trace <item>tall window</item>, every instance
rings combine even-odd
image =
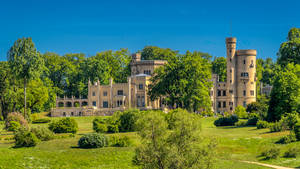
[[[218,96],[221,96],[221,90],[218,90]]]
[[[95,92],[92,92],[92,95],[95,96]]]
[[[247,106],[246,101],[243,102],[243,103],[244,108],[245,107]]]
[[[93,106],[96,107],[96,101],[93,101]]]
[[[107,91],[104,91],[103,94],[103,96],[107,96]]]
[[[251,90],[250,92],[251,96],[254,96],[254,90]]]
[[[121,96],[122,94],[123,96],[123,90],[118,90],[117,93],[117,95]]]
[[[246,64],[246,60],[244,60],[243,63]]]
[[[103,108],[108,108],[108,102],[107,101],[103,101]]]
[[[224,100],[223,105],[224,109],[226,106],[226,102]]]
[[[221,108],[221,102],[218,102],[218,108]]]
[[[244,96],[246,96],[246,90],[244,90],[243,93]]]
[[[143,84],[139,84],[139,89],[142,90],[143,90]]]
[[[226,90],[223,91],[223,96],[226,96]]]

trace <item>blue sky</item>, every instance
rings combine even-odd
[[[233,0],[221,1],[212,0],[200,1],[179,1],[133,0],[120,1],[108,0],[103,1],[81,0],[9,0],[0,0],[0,60],[6,60],[6,54],[8,50],[19,37],[32,37],[38,50],[43,53],[49,51],[61,54],[82,52],[89,56],[94,55],[98,52],[111,49],[116,50],[127,47],[132,53],[147,45],[151,45],[178,50],[182,53],[187,50],[207,52],[214,56],[225,56],[225,38],[229,36],[237,36],[239,49],[257,49],[259,58],[275,57],[281,43],[285,41],[288,32],[291,27],[300,27],[300,1],[294,0],[277,1],[273,0],[263,0],[237,1]]]

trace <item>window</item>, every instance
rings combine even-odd
[[[118,90],[117,93],[117,95],[121,96],[122,94],[123,96],[123,90]]]
[[[144,70],[144,74],[151,75],[151,70]]]
[[[233,109],[231,106],[230,108],[231,112]]]
[[[108,108],[108,102],[107,101],[103,101],[103,108]]]
[[[229,106],[230,104],[232,107],[233,103],[234,102],[229,102]]]
[[[226,96],[226,90],[223,91],[223,96]]]
[[[95,92],[92,92],[92,95],[95,96]]]
[[[251,84],[254,84],[254,82],[251,82]]]
[[[230,73],[232,73],[232,69],[230,69]]]
[[[233,91],[234,90],[229,90],[229,94],[230,92],[232,95]]]
[[[244,96],[246,96],[246,90],[244,90],[243,93]]]
[[[248,72],[242,72],[241,75],[241,77],[248,77],[249,76]]]
[[[221,90],[218,90],[218,96],[221,96]]]
[[[232,62],[232,58],[230,58],[230,62]]]
[[[117,103],[117,107],[120,107],[122,104],[123,103],[122,100],[118,100]]]
[[[246,64],[246,60],[243,60],[243,63]]]
[[[245,100],[243,103],[243,107],[246,107],[247,105]]]
[[[227,107],[226,106],[226,102],[224,100],[223,104],[223,108]]]
[[[66,116],[66,112],[63,112],[63,116]]]
[[[139,84],[139,90],[143,90],[143,84]]]
[[[74,112],[71,112],[71,116],[74,116]]]
[[[221,102],[218,102],[218,108],[221,108]]]
[[[232,83],[232,80],[230,80],[230,83]]]
[[[96,107],[96,101],[93,101],[93,106]]]
[[[251,90],[250,92],[251,96],[254,96],[254,90]]]
[[[103,96],[107,96],[107,91],[104,91],[103,94]]]

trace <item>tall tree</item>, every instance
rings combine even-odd
[[[281,116],[285,114],[286,113],[290,113],[294,111],[299,111],[300,97],[300,65],[289,64],[282,70],[277,70],[275,75],[273,84],[273,88],[271,92],[271,98],[269,104],[268,114],[267,117],[268,121],[276,121],[280,120]]]
[[[226,81],[227,71],[226,72],[227,68],[227,62],[225,57],[217,57],[213,60],[212,65],[212,72],[218,75],[219,77],[219,81],[224,82]]]
[[[279,56],[277,62],[281,65],[286,65],[289,63],[291,63],[300,64],[300,28],[293,28],[289,30],[287,41],[288,39],[288,41],[281,44],[278,55]]]
[[[151,83],[149,86],[149,94],[151,99],[154,100],[161,97],[164,97],[166,102],[169,106],[174,108],[178,107],[187,109],[191,111],[198,111],[203,109],[209,111],[211,104],[209,94],[209,90],[212,86],[212,83],[208,80],[211,79],[211,65],[209,60],[203,57],[202,52],[196,52],[192,53],[188,52],[184,55],[179,57],[175,57],[174,59],[169,61],[166,65],[155,70],[154,76],[151,79]]]
[[[31,38],[22,38],[17,40],[8,52],[7,57],[12,72],[18,79],[22,79],[24,83],[24,117],[26,117],[26,86],[29,80],[39,77],[42,70],[43,70],[44,66],[44,61],[35,47],[35,46]]]

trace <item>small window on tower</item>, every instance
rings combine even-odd
[[[246,60],[242,61],[245,63],[243,64],[246,64]]]
[[[254,90],[251,90],[250,92],[251,96],[254,96]]]
[[[230,58],[230,62],[232,62],[232,58]]]
[[[232,73],[232,69],[230,69],[230,73]]]
[[[95,92],[93,92],[92,95],[95,96]]]
[[[246,90],[244,90],[243,93],[244,96],[246,96]]]

